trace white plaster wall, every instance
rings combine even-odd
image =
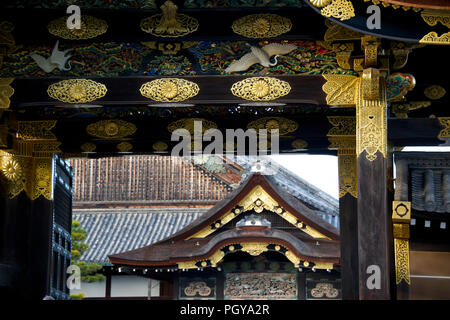
[[[111,277],[111,297],[148,297],[148,291],[149,279],[142,277],[130,275],[119,275]],[[98,282],[93,283],[81,282],[81,289],[72,289],[69,293],[74,294],[84,293],[84,298],[104,298],[105,296],[106,281]],[[159,296],[159,281],[151,279],[151,284],[152,288],[151,295],[153,297]]]

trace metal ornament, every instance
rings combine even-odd
[[[324,74],[323,76],[327,82],[323,85],[322,90],[327,94],[326,101],[328,105],[345,106],[355,106],[355,95],[356,89],[359,79],[358,77],[349,75]]]
[[[88,125],[86,129],[87,133],[93,136],[103,139],[120,139],[126,137],[135,133],[137,129],[135,125],[129,122],[122,120],[102,120],[89,125]]]
[[[199,93],[199,86],[195,83],[184,79],[170,78],[161,78],[145,83],[141,86],[140,91],[141,95],[145,97],[156,101],[163,102],[179,102],[187,100],[195,96]]]
[[[288,82],[280,80],[276,78],[268,77],[254,77],[252,78],[248,78],[238,82],[234,83],[231,89],[233,95],[246,100],[257,101],[267,101],[274,100],[290,93],[291,87]]]
[[[105,96],[107,92],[107,89],[105,85],[92,80],[84,79],[72,79],[68,80],[63,80],[59,82],[53,84],[48,87],[47,92],[50,97],[57,100],[67,103],[85,103],[94,101],[101,98]]]
[[[292,23],[290,19],[274,14],[254,14],[239,19],[233,22],[232,26],[233,32],[240,35],[248,38],[252,38],[256,39],[261,38],[270,38],[275,37],[281,35],[290,31],[292,27]]]
[[[252,129],[258,130],[265,129],[267,130],[267,134],[270,136],[271,130],[278,130],[279,135],[282,136],[294,132],[298,129],[299,125],[295,121],[282,117],[264,117],[251,122],[247,126],[247,128]]]
[[[8,109],[10,105],[10,97],[14,94],[14,90],[11,86],[11,84],[14,80],[14,78],[0,78],[0,110],[4,109]]]
[[[177,13],[178,8],[172,1],[168,0],[161,6],[162,14],[157,14],[142,20],[140,25],[142,31],[146,32],[158,37],[166,37],[168,38],[185,36],[196,31],[198,28],[199,23],[196,19],[184,14]]]
[[[328,5],[321,10],[321,14],[326,17],[328,18],[332,17],[338,19],[342,21],[347,20],[353,17],[355,17],[355,13],[354,8],[351,1],[347,0],[332,0],[332,3]]]
[[[387,153],[387,120],[386,109],[387,105],[385,89],[385,85],[380,76],[379,70],[373,69],[366,69],[358,82],[357,97],[357,134],[356,149],[358,157],[365,150],[367,160],[374,161],[377,157],[376,153],[380,152],[384,158]],[[372,96],[375,92],[374,88],[379,88],[378,97]],[[367,97],[371,97],[370,101]]]
[[[81,29],[69,29],[66,24],[67,20],[66,16],[56,19],[50,22],[47,27],[49,33],[61,38],[71,40],[80,40],[91,39],[96,37],[107,32],[108,25],[105,20],[98,19],[92,16],[82,15],[81,18]]]

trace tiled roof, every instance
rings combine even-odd
[[[232,190],[229,184],[195,165],[178,157],[151,155],[127,155],[125,156],[111,157],[95,159],[72,159],[71,164],[74,169],[73,201],[78,204],[85,202],[144,202],[148,203],[175,202],[202,203],[221,200]]]
[[[412,207],[417,210],[430,212],[445,213],[450,213],[450,170],[430,169],[425,170],[423,169],[413,169],[411,173],[411,183],[412,203]]]
[[[83,254],[80,260],[87,261],[92,261],[102,263],[108,263],[107,255],[126,251],[147,245],[161,240],[169,236],[199,217],[199,216],[208,209],[198,208],[194,209],[190,208],[174,208],[150,209],[146,208],[132,209],[120,209],[73,209],[73,219],[80,222],[81,227],[87,231],[87,238],[85,242],[88,244],[90,249]]]

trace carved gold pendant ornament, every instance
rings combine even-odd
[[[234,83],[231,89],[233,95],[246,100],[257,101],[267,101],[274,100],[290,93],[291,87],[288,82],[280,80],[275,78],[269,77],[254,77],[252,78],[248,78],[238,82]]]
[[[104,20],[98,19],[94,17],[86,15],[81,15],[81,29],[71,29],[67,28],[67,17],[65,16],[54,20],[49,23],[47,27],[48,31],[52,34],[56,36],[64,39],[73,40],[82,40],[94,38],[102,34],[106,33],[108,25]]]
[[[248,38],[252,38],[256,39],[261,38],[267,38],[276,37],[290,31],[292,27],[292,23],[290,19],[273,14],[254,14],[239,19],[233,22],[232,26],[233,32],[240,35]]]
[[[69,80],[64,80],[53,84],[49,86],[47,92],[50,97],[57,100],[67,103],[85,103],[94,101],[101,98],[105,96],[107,92],[107,89],[105,85],[94,81],[86,79],[71,79]]]
[[[199,86],[195,83],[184,79],[170,78],[161,78],[145,83],[141,86],[140,91],[141,95],[152,100],[162,102],[179,102],[184,101],[196,96],[200,92]]]
[[[184,36],[194,32],[198,29],[198,20],[187,15],[177,13],[178,8],[171,0],[167,1],[161,6],[162,14],[157,14],[150,17],[146,18],[141,21],[141,30],[158,37],[167,37],[167,38]]]
[[[347,0],[333,0],[329,1],[325,0],[322,1],[318,0],[309,0],[313,5],[317,7],[323,7],[321,10],[321,14],[326,17],[330,18],[331,17],[338,19],[342,21],[347,20],[353,17],[355,17],[355,13],[353,5],[351,1]],[[325,7],[324,5],[328,3]]]

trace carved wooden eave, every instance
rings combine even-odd
[[[271,182],[270,178],[259,174],[254,174],[244,182],[241,186],[195,221],[170,237],[157,243],[131,251],[110,255],[109,259],[113,264],[144,266],[178,265],[179,268],[195,268],[199,266],[215,266],[224,256],[231,245],[238,250],[247,243],[257,244],[263,247],[262,251],[273,250],[282,253],[297,266],[304,265],[313,262],[317,268],[330,269],[339,262],[339,230],[321,218],[303,203]],[[243,213],[250,211],[258,213],[265,211],[281,217],[303,232],[301,236],[294,236],[290,233],[274,228],[262,228],[254,230],[235,228],[227,230],[220,230],[232,220],[237,218]]]

